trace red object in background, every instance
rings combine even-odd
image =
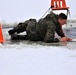
[[[4,40],[2,30],[2,25],[0,23],[0,43],[4,43],[5,42],[5,38]]]
[[[65,0],[51,0],[51,9],[54,10],[68,10],[69,7],[66,6],[66,4]]]

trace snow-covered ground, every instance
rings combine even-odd
[[[71,50],[64,48],[58,47],[48,46],[50,47],[46,46],[26,46],[25,44],[25,47],[20,45],[19,45],[20,47],[19,48],[15,46],[14,48],[8,47],[10,48],[0,48],[0,75],[76,75],[76,50]]]
[[[76,75],[76,42],[68,42],[62,43],[64,42],[58,43],[51,43],[53,44],[49,43],[38,42],[24,41],[23,40],[17,41],[12,41],[10,40],[10,36],[8,34],[8,30],[10,29],[3,29],[3,34],[5,38],[6,42],[2,45],[1,43],[0,46],[0,75]],[[76,36],[75,29],[69,30],[70,29],[66,30],[65,30],[67,35],[70,36],[71,34],[71,37],[76,38]]]

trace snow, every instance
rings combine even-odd
[[[8,47],[7,45],[6,49],[3,45],[0,45],[0,75],[76,75],[76,50],[71,50],[70,48],[70,50],[66,48],[53,46],[45,46],[37,45],[38,46],[31,45],[26,46],[28,45],[26,45],[24,46],[20,44],[17,46],[18,45],[14,45],[14,48],[12,45]]]

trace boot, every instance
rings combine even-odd
[[[19,38],[22,40],[28,40],[27,35],[19,35]]]
[[[16,28],[15,30],[14,28],[10,30],[7,32],[11,35],[12,35],[16,32]]]
[[[13,34],[15,35],[11,35],[11,40],[27,40],[27,35],[19,35]]]
[[[11,35],[11,40],[20,40],[19,36],[21,35],[12,34],[14,35]]]

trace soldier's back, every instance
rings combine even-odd
[[[37,24],[36,27],[37,30],[41,39],[44,39],[47,29],[46,19],[40,19]]]

